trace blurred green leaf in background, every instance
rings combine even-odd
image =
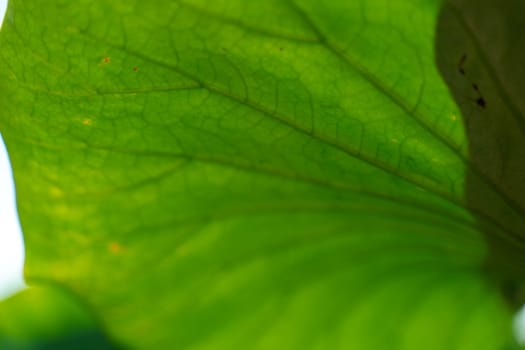
[[[107,337],[100,332],[100,328],[95,321],[96,317],[90,317],[89,312],[77,301],[64,290],[58,287],[49,287],[43,288],[36,287],[25,290],[2,302],[2,311],[0,315],[0,348],[4,350],[15,349],[33,350],[84,349],[112,349],[116,348]]]
[[[295,0],[73,1],[11,0],[0,38],[0,124],[14,167],[20,215],[26,243],[26,281],[39,287],[41,300],[50,297],[57,307],[19,310],[15,299],[5,303],[1,313],[17,316],[16,327],[0,324],[1,331],[20,336],[32,331],[35,317],[58,317],[73,301],[81,330],[97,328],[116,345],[136,349],[517,349],[511,326],[513,312],[522,301],[524,216],[523,115],[523,4],[519,1],[366,0]],[[40,328],[39,332],[70,334],[67,324],[57,319],[52,329]],[[60,286],[69,300],[55,300],[54,286]],[[79,347],[87,344],[88,338],[75,338]]]

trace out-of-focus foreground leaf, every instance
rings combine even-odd
[[[107,337],[101,333],[93,315],[89,316],[89,311],[78,301],[61,289],[54,287],[34,287],[23,291],[16,295],[2,302],[0,317],[0,348],[4,350],[84,349],[115,349]]]
[[[511,311],[503,295],[509,285],[515,289],[523,271],[520,234],[525,229],[521,199],[481,165],[471,161],[470,141],[462,121],[491,109],[504,113],[510,105],[490,102],[484,107],[467,98],[471,110],[459,108],[435,64],[440,0],[226,1],[86,1],[12,0],[0,38],[0,126],[13,162],[21,219],[27,247],[26,278],[60,281],[94,308],[112,337],[132,348],[226,349],[501,349],[511,344]],[[446,47],[438,53],[453,63],[440,69],[458,75],[457,52]],[[489,102],[498,99],[498,89],[489,89],[484,96]],[[452,26],[439,34],[451,37],[457,29]],[[469,80],[483,73],[469,72]]]

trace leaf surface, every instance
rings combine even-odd
[[[0,305],[1,310],[0,319],[0,348],[8,350],[14,350],[77,349],[81,350],[96,349],[104,350],[115,349],[106,335],[100,332],[96,319],[82,303],[66,291],[56,286],[47,286],[42,285],[27,289],[3,301]]]
[[[441,23],[456,23],[439,1],[418,0],[316,1],[107,1],[11,1],[0,40],[1,129],[12,157],[27,248],[27,279],[51,279],[65,285],[95,308],[111,334],[132,348],[224,349],[500,349],[511,344],[510,311],[500,289],[509,283],[514,288],[520,275],[523,220],[521,200],[505,178],[494,175],[485,161],[475,161],[469,118],[508,113],[509,102],[493,103],[502,89],[485,90],[486,110],[469,100],[458,104],[458,90],[451,85],[458,77],[461,42],[439,41],[457,33]],[[468,74],[468,79],[486,78],[482,70]],[[472,4],[455,5],[456,13],[463,14]],[[469,63],[481,59],[469,54]],[[505,127],[497,137],[505,140]]]

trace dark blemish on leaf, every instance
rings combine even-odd
[[[479,87],[478,84],[474,83],[475,82],[470,81],[472,88],[477,92],[478,96],[476,99],[472,99],[478,106],[484,109],[486,108],[486,101],[482,95]],[[467,55],[463,54],[460,59],[458,65],[458,67],[459,73],[469,80],[466,75],[466,72],[464,67],[465,61],[466,63]]]
[[[282,51],[285,49],[282,47],[280,47],[279,50]]]
[[[481,93],[481,92],[477,84],[473,83],[472,84],[473,89],[477,92],[478,96],[475,100],[476,104],[483,109],[486,108],[486,101]]]
[[[133,69],[134,73],[135,72],[139,71],[139,67],[138,66],[134,66]]]
[[[104,57],[102,61],[102,63],[107,64],[111,63],[110,62],[110,57]]]
[[[477,105],[484,109],[486,106],[486,102],[484,98],[483,97],[479,97],[476,101]]]

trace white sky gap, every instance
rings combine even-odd
[[[24,252],[24,244],[16,207],[15,194],[11,168],[5,147],[0,133],[0,299],[8,296],[24,287],[23,276]]]
[[[0,299],[4,298],[21,289],[24,287],[23,275],[24,253],[24,245],[17,212],[14,186],[11,167],[5,146],[0,133]],[[7,0],[0,0],[0,24],[5,14],[7,4]]]

